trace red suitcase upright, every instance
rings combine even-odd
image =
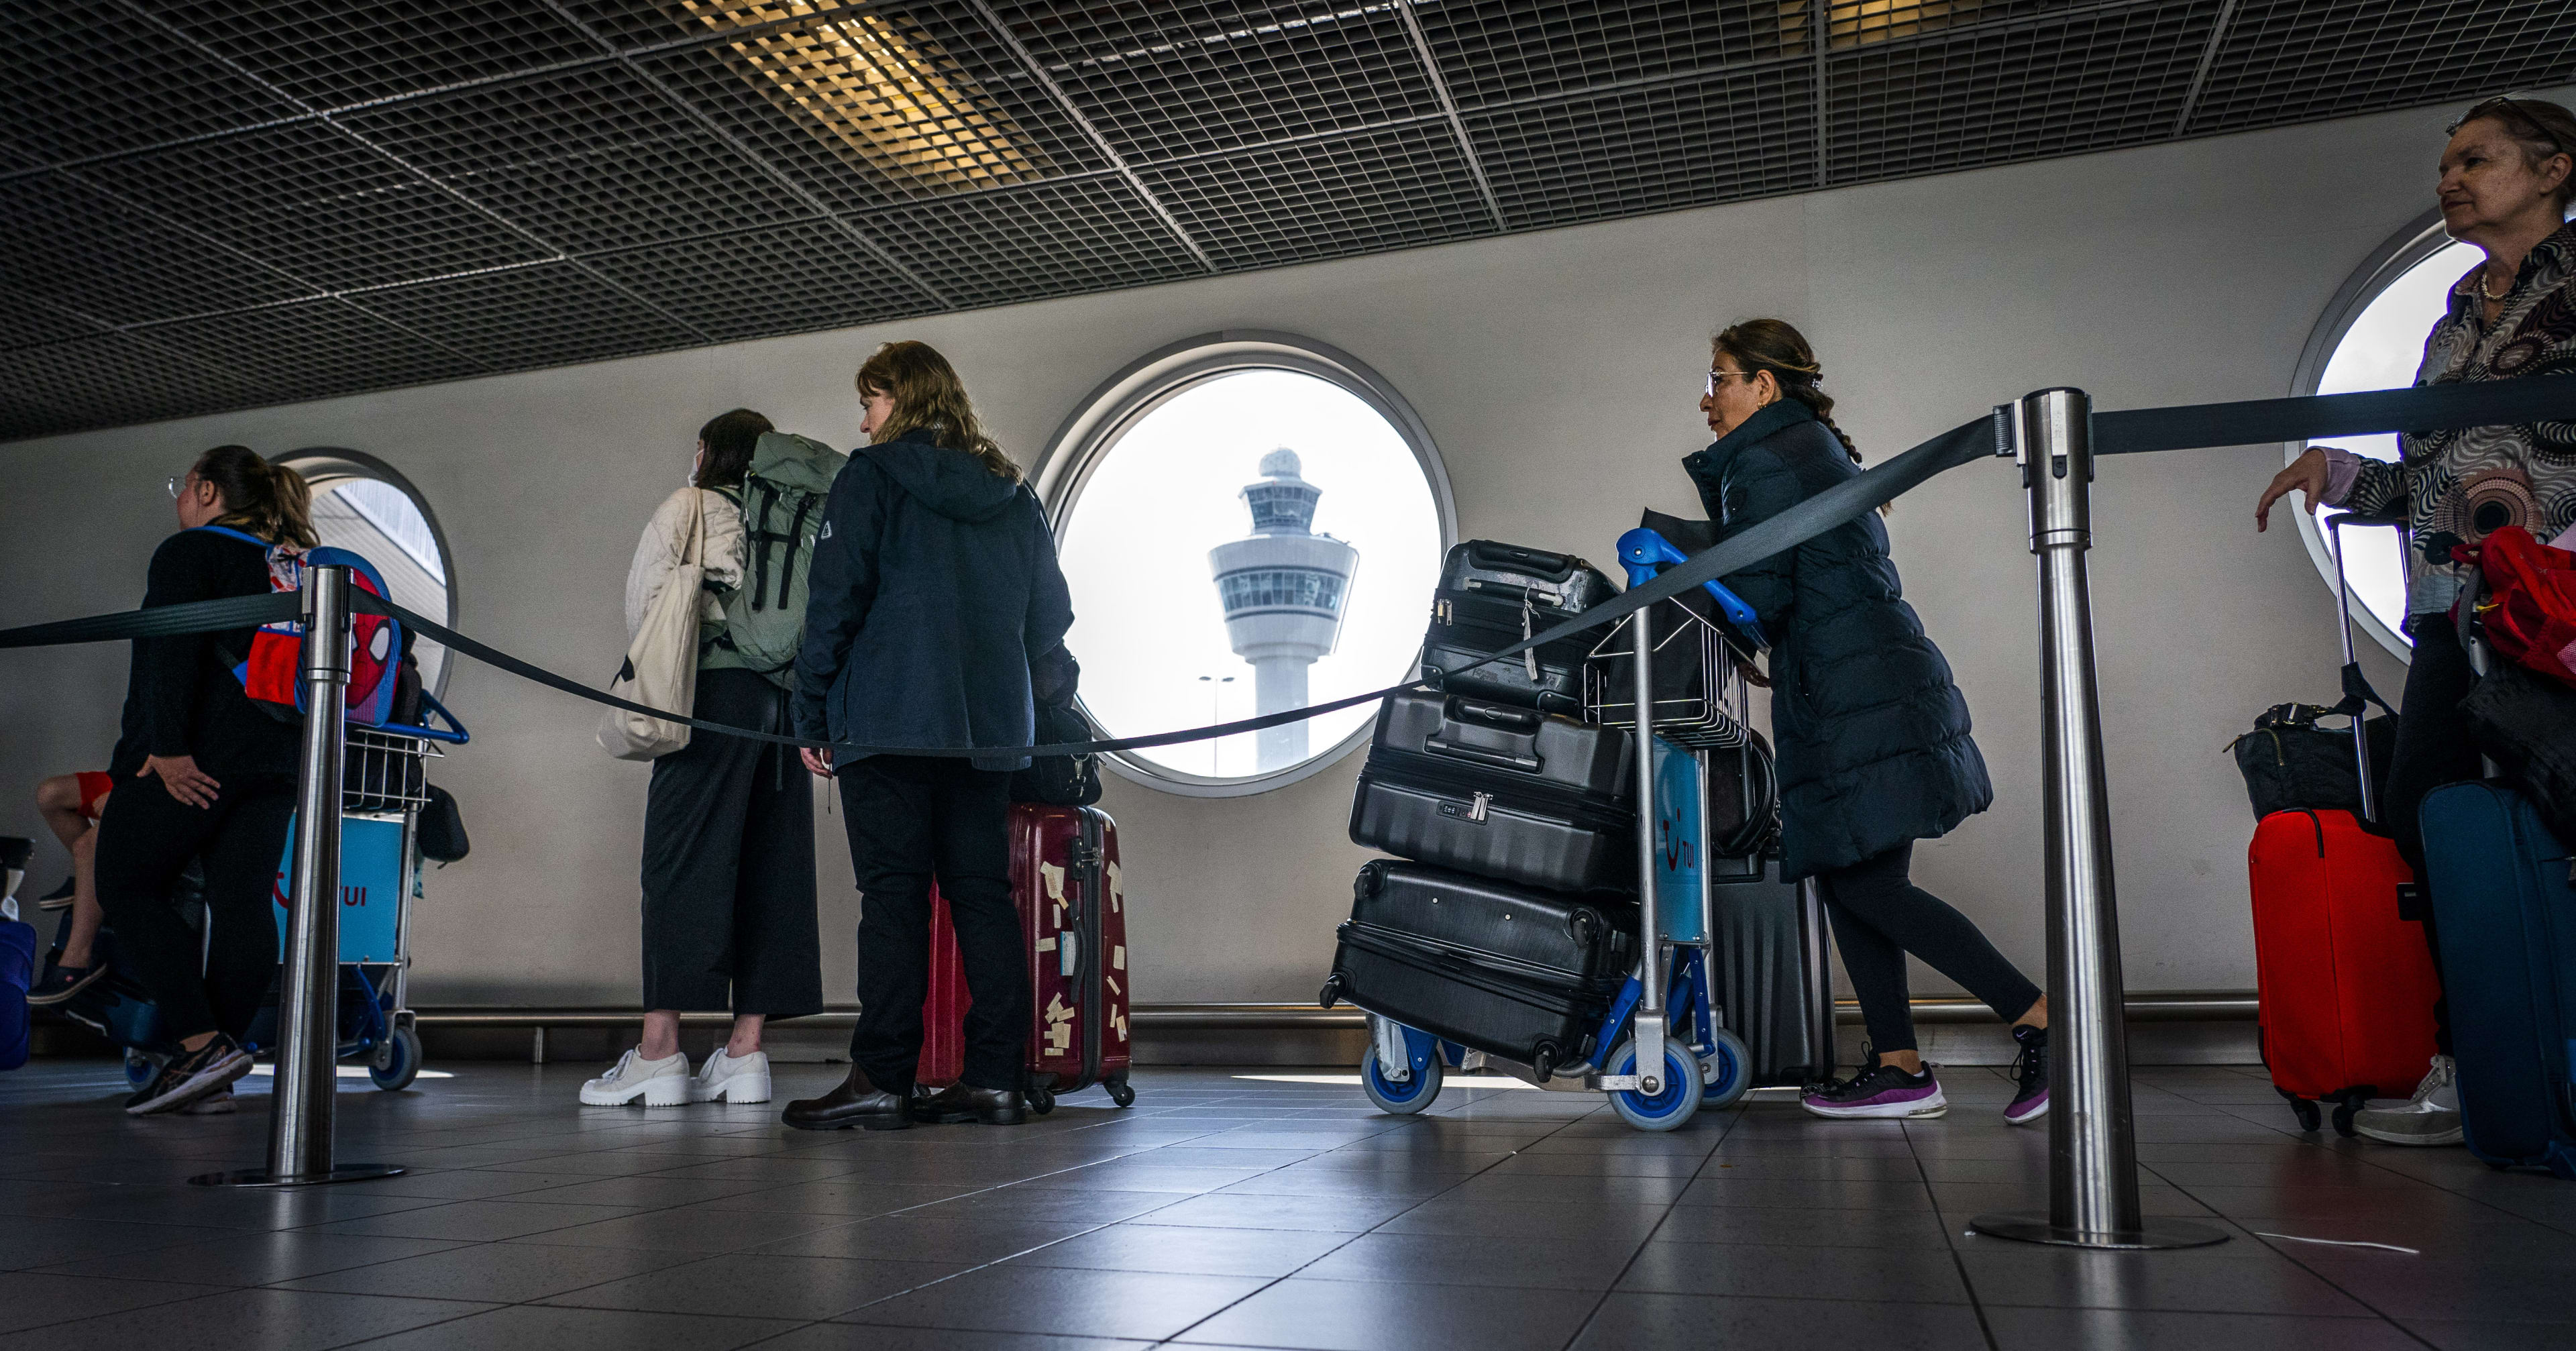
[[[2414,879],[2391,840],[2366,832],[2349,812],[2292,810],[2264,817],[2249,852],[2263,1056],[2277,1090],[2290,1100],[2305,1129],[2317,1129],[2319,1100],[2335,1101],[2334,1125],[2351,1135],[2351,1113],[2368,1098],[2403,1096],[2413,1090],[2435,1050],[2432,1010],[2439,986],[2419,922],[2400,919],[2398,889]]]
[[[1131,1105],[1128,966],[1116,822],[1097,808],[1020,803],[1009,808],[1010,884],[1023,923],[1032,1000],[1026,1069],[1030,1108],[1042,1114],[1052,1109],[1056,1096],[1102,1083],[1119,1107]],[[955,1082],[963,1067],[962,1017],[970,1001],[945,903],[934,895],[930,986],[924,1008],[924,1043],[916,1078],[936,1087]]]

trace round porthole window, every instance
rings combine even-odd
[[[280,456],[278,462],[299,471],[311,486],[313,523],[321,544],[347,549],[368,560],[383,577],[395,603],[453,629],[456,621],[455,592],[446,540],[424,497],[402,475],[372,456],[340,448],[308,448]],[[442,645],[422,637],[414,642],[424,687],[435,696],[443,695],[451,654]]]
[[[1067,641],[1082,664],[1082,704],[1110,737],[1166,732],[1330,701],[1408,679],[1415,671],[1429,597],[1455,527],[1446,478],[1421,422],[1374,373],[1342,353],[1283,335],[1232,333],[1197,338],[1154,353],[1103,385],[1056,435],[1039,470],[1077,617]],[[1364,740],[1376,710],[1365,705],[1262,731],[1111,756],[1113,770],[1151,786],[1208,797],[1256,792],[1305,778]]]
[[[2483,257],[2476,248],[2449,240],[2435,211],[2392,238],[2344,285],[2308,344],[2293,388],[2296,394],[2334,394],[2412,386],[2429,331],[2445,312],[2450,287]],[[2412,646],[2401,630],[2406,606],[2404,532],[2394,528],[2341,529],[2352,593],[2354,621],[2403,661]],[[2299,528],[2327,586],[2334,586],[2331,534],[2321,524],[2340,513],[2324,507],[2316,518],[2297,512]],[[2398,459],[2398,437],[2384,434],[2335,438],[2331,444],[2387,462]],[[2299,442],[2286,449],[2294,459],[2307,445]]]

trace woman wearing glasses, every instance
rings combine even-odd
[[[110,762],[115,783],[101,812],[94,866],[97,898],[119,941],[120,963],[150,991],[180,1052],[124,1104],[130,1115],[230,1108],[229,1085],[252,1067],[239,1043],[274,975],[279,944],[269,901],[294,806],[300,727],[256,708],[230,670],[249,649],[254,629],[135,640],[120,740]],[[269,547],[313,547],[308,488],[301,476],[237,445],[206,451],[171,487],[180,530],[160,544],[150,563],[144,607],[270,594]],[[186,925],[167,899],[190,859],[205,860],[206,934]]]
[[[1813,1087],[1801,1099],[1807,1111],[1833,1118],[1924,1118],[1946,1114],[1946,1097],[1916,1048],[1904,962],[1909,951],[1960,984],[2010,1023],[2019,1051],[2007,1121],[2021,1125],[2048,1110],[2046,999],[1967,918],[1908,879],[1912,843],[1941,836],[1992,803],[1991,787],[1950,668],[1903,597],[1880,518],[1868,514],[1723,579],[1756,610],[1773,643],[1769,672],[1782,801],[1783,878],[1817,878],[1869,1033],[1869,1049],[1852,1079]],[[1717,442],[1682,461],[1723,535],[1739,532],[1859,473],[1860,452],[1834,423],[1815,354],[1795,327],[1777,319],[1754,319],[1717,333],[1701,409]]]
[[[2396,845],[2419,878],[2424,874],[2419,808],[2432,787],[2481,776],[2480,757],[2458,708],[2477,679],[2446,615],[2476,569],[2454,562],[2453,546],[2476,543],[2504,525],[2519,525],[2546,541],[2576,524],[2576,425],[2540,423],[2400,435],[2401,460],[2391,464],[2328,446],[2311,447],[2273,479],[2257,503],[2258,531],[2278,498],[2299,489],[2312,512],[2320,502],[2373,515],[2404,510],[2409,528],[2407,626],[2414,642],[2384,798]],[[2455,125],[2439,163],[2436,195],[2448,237],[2480,248],[2486,259],[2452,285],[2445,312],[2428,336],[2415,384],[2576,375],[2576,227],[2566,220],[2576,201],[2576,115],[2556,103],[2498,97],[2476,105]],[[2447,1008],[2437,1000],[2434,1011],[2437,1053],[2410,1103],[2362,1111],[2353,1118],[2357,1133],[2386,1143],[2433,1146],[2462,1144]],[[2428,945],[2438,942],[2428,906],[2423,926]]]

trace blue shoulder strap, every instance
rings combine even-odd
[[[255,545],[265,552],[275,546],[269,542],[242,531],[218,525],[206,525],[190,529],[226,536]]]

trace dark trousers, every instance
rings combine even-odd
[[[116,932],[118,961],[151,993],[174,1040],[218,1030],[238,1040],[245,1035],[276,973],[279,937],[272,913],[272,894],[285,880],[281,871],[295,805],[295,781],[285,776],[233,773],[220,776],[221,787],[212,808],[191,807],[171,797],[158,777],[122,778],[107,799],[96,840],[95,887],[106,921]],[[170,898],[190,860],[204,861],[207,934],[192,929]]]
[[[972,1002],[963,1020],[963,1083],[987,1089],[1018,1088],[1023,1080],[1030,997],[1021,923],[1010,891],[1007,822],[1010,773],[974,769],[966,761],[915,757],[872,757],[841,768],[839,778],[857,885],[863,896],[858,935],[857,995],[862,1009],[851,1041],[853,1061],[877,1088],[905,1093],[915,1081],[924,1031],[923,1006],[927,994],[932,881],[947,904]]]
[[[642,867],[643,1005],[652,1010],[725,1011],[787,1019],[822,1011],[811,776],[790,747],[699,731],[683,749],[655,760],[647,802]],[[740,669],[700,671],[693,710],[697,718],[758,730],[784,730],[785,692],[760,675]]]
[[[2008,1022],[2020,1017],[2042,995],[2040,990],[2001,955],[1970,919],[1909,881],[1911,843],[1850,866],[1823,874],[1820,881],[1836,941],[1860,1005],[1873,1051],[1886,1053],[1916,1049],[1904,955],[1910,952],[1959,984]]]
[[[2411,625],[2414,648],[2404,688],[2395,747],[2387,774],[2382,816],[2403,858],[2420,880],[2425,877],[2420,811],[2425,796],[2436,786],[2481,778],[2482,764],[2459,707],[2478,679],[2448,617],[2424,614]],[[2446,1056],[2453,1050],[2447,998],[2437,998],[2434,1009],[2437,1050]],[[2422,927],[2427,946],[2435,950],[2435,973],[2439,982],[2438,940],[2431,904],[2422,906]]]

